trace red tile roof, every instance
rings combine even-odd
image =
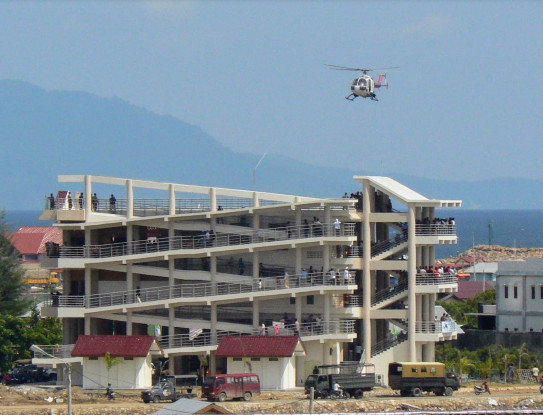
[[[225,357],[291,357],[297,346],[301,342],[298,336],[226,336],[222,338],[216,352],[216,356]]]
[[[62,229],[55,227],[25,226],[18,229],[15,233],[11,233],[9,237],[12,243],[19,253],[24,254],[41,254],[45,252],[45,243],[50,241],[62,245]]]
[[[113,335],[80,335],[76,343],[72,352],[72,357],[99,357],[104,356],[108,351],[112,357],[144,357],[148,355],[152,345],[156,340],[154,336],[138,335],[133,336]]]

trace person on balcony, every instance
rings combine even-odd
[[[111,214],[112,213],[116,213],[116,199],[114,195],[112,193],[109,199],[109,204]]]

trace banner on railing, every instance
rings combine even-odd
[[[445,333],[452,333],[454,330],[455,325],[453,321],[443,321],[441,322],[442,328],[442,332]]]
[[[189,331],[189,341],[191,341],[193,340],[200,335],[203,331],[203,329],[199,328],[191,328]]]

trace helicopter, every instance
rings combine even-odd
[[[368,68],[359,68],[347,67],[335,65],[324,64],[334,70],[343,70],[358,71],[362,72],[362,75],[354,79],[351,85],[351,94],[345,97],[348,100],[353,101],[356,97],[369,98],[374,101],[378,101],[375,92],[376,89],[384,86],[388,87],[388,81],[384,72],[380,74],[377,82],[367,73],[376,70],[396,69],[400,67],[393,67],[372,69]]]

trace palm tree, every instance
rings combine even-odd
[[[108,385],[110,382],[110,371],[112,367],[118,364],[122,363],[122,359],[120,357],[116,357],[111,355],[110,352],[106,352],[104,357],[105,359],[106,368],[108,373]]]
[[[460,372],[460,376],[462,379],[464,372],[470,373],[470,369],[471,370],[475,368],[474,364],[469,358],[464,356],[464,357],[459,358],[458,363]]]
[[[521,369],[522,359],[524,357],[530,357],[530,354],[526,343],[522,343],[520,347],[517,352],[519,361],[518,368]]]

